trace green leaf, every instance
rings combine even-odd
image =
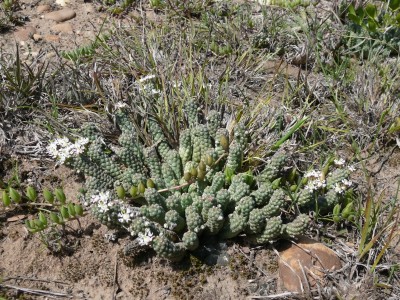
[[[348,10],[349,14],[356,15],[355,9],[353,4],[351,4],[348,8]]]
[[[43,196],[45,200],[51,204],[55,203],[54,202],[54,197],[53,193],[46,188],[44,188],[43,192]]]
[[[66,197],[63,190],[60,188],[56,188],[54,192],[57,200],[63,205],[64,205],[66,201]]]
[[[334,208],[333,209],[333,215],[334,215],[336,216],[340,214],[341,206],[340,204],[336,204]]]
[[[14,189],[10,187],[9,190],[9,194],[11,198],[14,202],[19,203],[21,202],[21,195]]]
[[[9,196],[7,192],[4,190],[3,189],[2,196],[2,200],[5,207],[6,205],[6,207],[10,205],[11,201]]]
[[[75,207],[73,203],[69,203],[68,206],[68,212],[71,217],[75,217],[76,215]]]
[[[363,8],[361,7],[360,7],[356,10],[356,14],[361,20],[364,19],[365,15],[365,12]]]
[[[349,14],[348,17],[352,22],[358,25],[361,25],[361,19],[354,14]]]
[[[123,200],[125,197],[125,188],[124,190],[123,186],[117,186],[116,189],[116,191],[118,198]]]
[[[79,205],[75,205],[75,211],[78,216],[82,216],[83,214],[83,208],[82,206],[78,204]]]
[[[368,16],[373,19],[375,19],[377,14],[377,10],[376,6],[371,3],[368,3],[365,8],[365,11]]]
[[[368,30],[371,32],[376,32],[377,30],[377,25],[378,25],[374,19],[368,19]]]
[[[395,19],[398,25],[399,24],[400,26],[400,13],[396,15]]]
[[[51,212],[50,215],[50,219],[55,223],[60,225],[61,223],[61,221],[58,215],[53,212]]]
[[[389,2],[389,6],[392,10],[396,10],[400,8],[400,0],[390,0]]]
[[[45,226],[47,226],[48,223],[47,220],[46,216],[41,212],[39,212],[38,217],[41,223]]]
[[[30,201],[35,202],[37,198],[37,193],[35,189],[31,186],[28,186],[26,191],[26,195],[27,197]]]
[[[62,206],[60,210],[61,214],[64,219],[68,219],[70,217],[69,215],[68,208],[64,206]]]
[[[353,212],[353,202],[349,202],[351,203],[348,203],[346,207],[343,209],[342,213],[342,217],[346,219],[348,219],[348,218]]]

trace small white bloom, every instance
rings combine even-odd
[[[129,207],[127,208],[118,214],[118,218],[119,222],[124,223],[129,223],[131,221],[132,217],[132,213]]]
[[[348,187],[352,186],[352,181],[345,179],[343,179],[342,182],[344,186]]]
[[[312,171],[308,171],[304,176],[306,178],[320,178],[322,176],[322,172],[321,171],[311,170]]]
[[[340,159],[335,159],[334,162],[335,165],[338,166],[343,166],[345,164],[345,160],[342,158],[338,158]]]
[[[347,167],[350,172],[353,172],[357,169],[353,166],[355,165],[350,165]]]
[[[338,183],[337,182],[334,186],[334,191],[339,194],[341,194],[345,191],[346,187]]]
[[[326,187],[326,183],[325,180],[316,179],[314,182],[315,185],[317,189],[320,189]]]
[[[117,102],[115,105],[115,109],[118,109],[127,107],[127,104],[123,102]]]
[[[175,223],[168,222],[164,224],[164,228],[168,229],[169,230],[174,230],[172,229],[176,228],[177,224]]]
[[[98,202],[97,205],[97,207],[101,213],[104,213],[108,211],[109,209],[109,207],[107,203],[103,202]]]
[[[138,240],[139,244],[143,246],[145,245],[149,245],[152,241],[154,239],[154,235],[153,234],[149,228],[147,228],[146,227],[144,235],[143,233],[139,233],[138,236]]]

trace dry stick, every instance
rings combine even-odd
[[[174,190],[178,190],[191,184],[192,183],[190,180],[189,182],[176,186],[172,187],[159,190],[157,191],[160,193],[169,191]]]
[[[326,269],[323,264],[320,258],[309,250],[306,249],[301,246],[294,241],[291,241],[292,245],[293,244],[309,255],[317,260],[321,265],[324,269]]]
[[[55,283],[59,284],[70,285],[70,283],[59,281],[53,280],[41,279],[26,277],[21,276],[17,276],[15,277],[7,277],[3,279],[3,281],[14,280],[20,280],[35,281],[51,283]]]
[[[119,287],[118,282],[118,273],[117,275],[118,267],[118,254],[116,254],[115,261],[114,271],[113,286],[113,295],[112,300],[115,300],[118,292]]]
[[[62,293],[48,291],[44,290],[32,289],[5,284],[0,284],[0,287],[8,288],[13,289],[24,292],[37,295],[48,296],[46,297],[57,299],[57,297],[73,298],[73,296],[71,295],[66,294]]]
[[[273,299],[286,298],[286,297],[299,295],[299,293],[295,292],[284,292],[284,293],[272,295],[264,296],[250,296],[246,298],[248,299]]]
[[[298,278],[300,285],[302,293],[304,293],[304,288],[303,283],[300,276],[297,273],[286,261],[282,259],[281,261],[286,267],[290,269],[293,274]],[[273,247],[273,250],[278,257],[281,258],[281,257],[279,253],[276,248]]]

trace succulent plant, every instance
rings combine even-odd
[[[306,232],[310,222],[307,211],[315,209],[315,204],[321,202],[326,208],[331,208],[340,200],[342,188],[350,173],[339,169],[327,174],[326,182],[317,172],[306,174],[294,189],[287,186],[289,180],[282,180],[290,153],[278,150],[261,169],[252,169],[246,163],[248,135],[244,121],[239,121],[228,133],[221,114],[212,109],[208,114],[200,114],[200,104],[190,100],[184,107],[187,122],[181,122],[182,129],[174,141],[169,140],[168,125],[154,115],[145,118],[144,123],[149,139],[139,139],[134,124],[125,108],[121,106],[116,109],[116,122],[122,133],[118,140],[120,148],[115,152],[103,142],[100,132],[90,124],[81,131],[89,141],[84,151],[68,160],[69,164],[85,174],[87,181],[81,198],[84,203],[91,207],[93,214],[109,227],[127,230],[143,244],[150,246],[162,257],[175,261],[182,259],[186,252],[195,250],[200,244],[202,236],[214,235],[222,239],[229,239],[245,233],[254,243],[263,244],[283,238],[294,238]],[[299,210],[305,214],[298,214]]]

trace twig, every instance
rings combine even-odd
[[[157,191],[160,193],[169,191],[174,190],[178,190],[191,184],[192,182],[193,181],[188,181],[190,182],[187,182],[183,184],[176,186],[172,187],[159,190]]]
[[[0,284],[0,287],[14,289],[24,292],[37,295],[47,296],[47,297],[56,299],[60,297],[71,298],[74,296],[66,294],[62,293],[47,291],[45,290],[31,289],[17,286],[5,284]]]
[[[51,283],[55,283],[59,284],[70,285],[70,283],[59,281],[53,280],[41,279],[26,277],[21,276],[17,276],[15,277],[9,277],[3,278],[3,281],[14,280],[20,280],[35,281]]]
[[[272,295],[264,296],[250,296],[245,299],[274,299],[285,298],[291,296],[299,295],[301,293],[293,292],[284,292],[284,293]]]
[[[117,275],[118,267],[118,256],[116,253],[115,262],[114,270],[113,287],[113,295],[112,300],[115,300],[119,289],[118,280],[118,273]]]

